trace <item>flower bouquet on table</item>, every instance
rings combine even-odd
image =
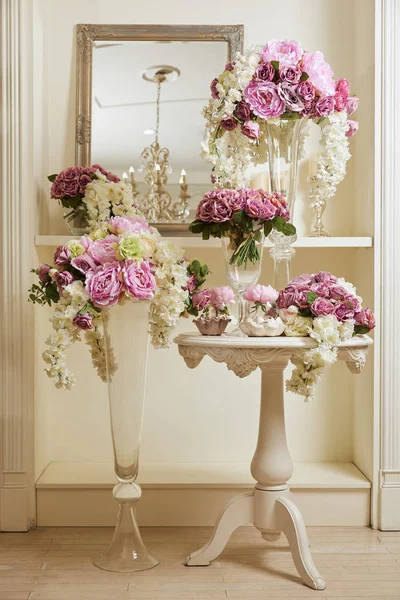
[[[131,186],[121,181],[117,176],[98,165],[87,167],[76,166],[68,168],[57,174],[47,177],[52,182],[51,197],[58,200],[66,210],[64,217],[70,232],[75,235],[81,235],[96,229],[107,221],[112,216],[132,216],[136,214],[137,210],[134,205]]]
[[[243,294],[243,298],[246,302],[245,314],[242,322],[240,328],[242,332],[251,337],[279,336],[284,332],[285,326],[277,313],[276,307],[276,303],[279,293],[272,286],[257,285],[249,286]]]

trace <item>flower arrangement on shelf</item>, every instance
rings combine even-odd
[[[192,314],[197,314],[198,318],[193,321],[199,330],[204,335],[221,335],[225,330],[230,320],[228,306],[234,302],[234,293],[231,287],[227,286],[208,288],[196,291],[191,297]]]
[[[87,167],[76,166],[65,169],[58,174],[47,177],[52,182],[51,197],[58,200],[66,210],[64,218],[69,226],[71,233],[79,235],[88,231],[97,229],[111,217],[116,216],[134,216],[138,211],[134,204],[131,186],[120,180],[117,176],[98,165]]]
[[[312,199],[332,197],[338,184],[343,180],[346,170],[346,162],[350,159],[349,138],[358,130],[358,123],[347,118],[357,110],[359,99],[351,95],[348,81],[342,78],[335,81],[333,71],[321,52],[306,52],[296,41],[272,40],[264,46],[255,46],[236,56],[235,61],[228,63],[222,73],[211,82],[211,97],[203,112],[206,119],[205,138],[203,144],[203,157],[212,164],[214,180],[222,187],[243,187],[246,183],[246,170],[252,165],[266,162],[268,155],[267,124],[281,125],[283,142],[286,135],[285,122],[300,119],[312,121],[321,127],[323,151],[317,160],[315,177],[310,180]],[[302,127],[300,148],[304,145],[304,138],[308,131]],[[282,150],[288,147],[282,143]]]
[[[264,234],[267,237],[273,228],[285,235],[294,235],[296,231],[294,226],[287,222],[290,218],[285,198],[280,193],[268,193],[262,190],[256,190],[249,188],[236,189],[226,189],[214,189],[205,194],[197,207],[196,220],[191,223],[189,228],[192,233],[201,233],[203,239],[207,240],[210,236],[220,238],[228,237],[231,251],[230,263],[239,266],[246,265],[249,260],[253,264],[260,260],[260,252],[256,244],[263,241]]]
[[[168,346],[169,335],[185,309],[189,293],[187,288],[190,266],[184,257],[181,249],[162,239],[157,229],[150,227],[144,218],[139,216],[127,217],[116,216],[109,219],[92,235],[86,235],[57,248],[54,257],[54,266],[43,264],[35,271],[40,281],[31,287],[29,299],[33,303],[55,305],[51,321],[54,331],[46,341],[47,349],[43,354],[47,374],[54,379],[57,388],[71,389],[76,380],[66,365],[66,353],[69,346],[83,337],[90,348],[93,364],[102,380],[107,381],[105,346],[102,321],[107,320],[109,310],[120,303],[146,301],[151,302],[150,328],[153,345],[157,348]],[[109,352],[108,359],[109,377],[115,372],[117,366]]]
[[[275,308],[279,293],[271,286],[266,286],[258,284],[247,287],[242,297],[246,302],[245,314],[241,323],[240,328],[242,332],[251,337],[278,336],[282,334],[285,327],[280,317],[276,313]]]

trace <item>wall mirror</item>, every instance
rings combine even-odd
[[[237,52],[243,50],[243,25],[175,25],[171,26],[147,25],[77,25],[77,83],[76,160],[78,165],[99,164],[131,182],[136,202],[151,221],[161,230],[182,235],[187,229],[199,200],[210,187],[211,166],[200,157],[204,123],[202,109],[208,100],[210,83]]]

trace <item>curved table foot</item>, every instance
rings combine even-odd
[[[234,531],[239,527],[254,522],[254,497],[253,493],[249,493],[233,498],[222,511],[215,526],[212,536],[209,542],[201,548],[188,556],[185,561],[185,566],[208,566],[210,562],[219,556],[225,547]]]
[[[302,516],[296,505],[290,499],[281,496],[276,502],[275,510],[276,522],[277,528],[282,530],[287,537],[294,562],[298,572],[305,584],[311,588],[317,590],[324,590],[327,585],[319,573],[313,561],[309,547],[308,537]]]

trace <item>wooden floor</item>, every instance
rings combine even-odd
[[[109,573],[95,568],[92,563],[107,547],[112,530],[108,528],[43,528],[26,534],[14,533],[0,533],[0,599],[26,600],[153,599],[189,600],[201,598],[246,600],[287,598],[336,598],[400,599],[400,533],[389,532],[383,533],[364,528],[307,528],[316,565],[327,582],[326,590],[319,592],[310,590],[302,584],[295,570],[284,538],[275,543],[266,543],[254,528],[244,527],[235,533],[223,554],[209,567],[183,567],[182,562],[186,554],[204,543],[209,538],[210,528],[143,528],[142,533],[149,550],[160,558],[161,564],[152,570],[130,575]]]

